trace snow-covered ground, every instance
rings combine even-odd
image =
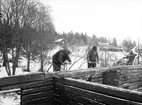
[[[8,93],[6,94],[0,94],[0,105],[20,105],[20,95],[19,95],[15,93]]]

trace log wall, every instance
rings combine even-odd
[[[121,72],[120,79],[120,87],[124,88],[138,91],[142,91],[142,67],[140,66],[128,66],[122,69],[117,70],[120,72]]]
[[[61,72],[55,73],[55,76],[60,77],[70,77],[76,79],[87,80],[91,75],[91,82],[99,83],[113,86],[129,89],[131,90],[142,91],[142,66],[136,65],[128,65],[124,66],[109,67],[103,68],[98,68],[82,70],[74,71]]]
[[[66,79],[56,78],[55,87],[54,94],[55,92],[54,101],[54,105],[142,105],[142,99],[141,101],[142,93],[140,92],[132,91],[125,89],[119,89],[121,88],[105,85],[104,84],[92,83],[88,82],[74,79],[69,79],[71,78]]]
[[[0,93],[6,93],[18,91],[18,92],[21,96],[21,104],[19,105],[45,105],[49,104],[47,105],[52,105],[53,95],[53,77],[49,76],[47,76],[48,74],[46,75],[47,79],[46,77],[45,79],[45,73],[36,73],[32,74],[24,75],[12,76],[8,77],[0,78]]]
[[[1,78],[0,81],[0,91],[4,91],[11,89],[20,90],[21,94],[21,105],[47,105],[45,104],[52,105],[96,105],[142,105],[142,100],[141,102],[142,93],[140,91],[142,87],[142,67],[140,66],[120,66],[118,67],[98,68],[92,69],[80,70],[70,71],[51,73],[39,73],[24,75],[14,76]],[[91,76],[92,76],[92,78],[91,82],[89,82],[85,81]],[[137,91],[130,91],[132,90],[137,90]],[[108,85],[112,85],[113,86],[108,86]],[[128,89],[123,89],[123,88],[127,88]],[[122,88],[117,88],[120,87]]]
[[[52,105],[53,97],[53,93],[54,95],[53,90],[53,79],[46,79],[43,81],[39,81],[28,84],[21,88],[21,105]]]

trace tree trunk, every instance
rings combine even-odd
[[[11,76],[11,72],[9,64],[7,52],[5,50],[3,53],[3,66],[4,66],[8,76]]]
[[[15,58],[13,62],[13,70],[12,75],[15,75],[16,71],[16,67],[18,67],[18,62],[20,51],[20,46],[21,48],[20,44],[16,49],[16,54]]]
[[[43,72],[43,57],[42,50],[40,55],[41,61],[41,66],[40,71]]]
[[[27,64],[27,72],[30,72],[30,51],[28,51],[27,54],[28,61]]]
[[[27,65],[27,72],[30,72],[30,60],[31,48],[31,40],[29,39],[31,39],[28,33],[28,41],[29,45],[27,51],[27,56],[28,60]]]

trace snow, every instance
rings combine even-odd
[[[20,95],[19,95],[15,93],[5,93],[7,94],[3,93],[5,94],[0,94],[0,105],[20,105]]]

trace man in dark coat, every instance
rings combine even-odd
[[[130,53],[126,56],[127,60],[128,58],[127,65],[133,65],[133,63],[135,59],[135,57],[138,55],[132,52],[134,51],[130,51]]]
[[[97,53],[97,48],[98,47],[94,46],[91,51],[88,52],[87,56],[88,68],[92,68],[96,67],[98,62],[99,62],[98,51]]]
[[[72,53],[68,50],[65,49],[61,50],[54,54],[52,58],[53,70],[54,71],[60,71],[61,67],[61,65],[64,65],[64,63],[67,59],[68,62],[72,62],[71,61],[69,54]]]

